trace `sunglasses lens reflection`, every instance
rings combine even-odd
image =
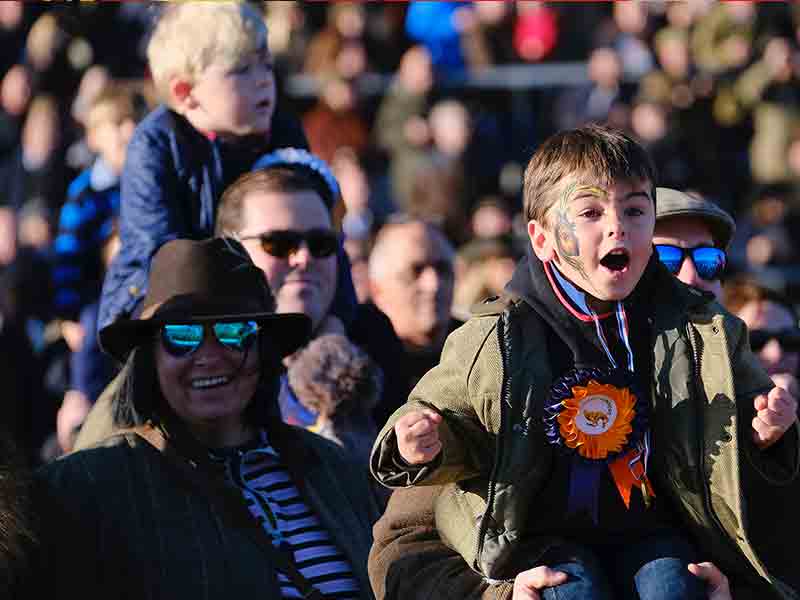
[[[214,333],[218,341],[226,347],[233,350],[242,351],[248,347],[256,339],[255,335],[258,330],[257,322],[252,321],[236,322],[215,323],[213,326]]]
[[[162,327],[162,339],[165,349],[174,356],[185,356],[196,350],[202,342],[203,338],[203,324],[167,324]]]
[[[656,249],[659,259],[673,275],[678,273],[680,270],[683,258],[683,252],[678,248],[673,246],[661,245],[656,245]]]
[[[717,248],[703,247],[692,250],[692,255],[698,275],[702,278],[710,281],[719,278],[726,264],[724,252]]]

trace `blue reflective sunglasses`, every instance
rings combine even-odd
[[[725,251],[715,247],[707,246],[700,246],[692,248],[685,248],[668,244],[656,244],[655,248],[661,261],[674,276],[678,274],[685,258],[689,256],[693,262],[698,275],[706,281],[713,281],[720,278],[728,260]]]
[[[179,324],[166,324],[161,327],[161,339],[164,349],[171,355],[177,357],[186,357],[193,353],[202,345],[205,335],[205,329],[209,324],[217,341],[226,348],[235,351],[242,352],[252,346],[259,328],[255,321],[231,321],[227,322]]]

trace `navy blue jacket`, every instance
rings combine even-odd
[[[218,200],[227,186],[249,169],[260,155],[281,147],[309,148],[298,118],[278,110],[274,115],[270,135],[260,142],[231,146],[212,139],[193,128],[186,119],[162,105],[149,114],[137,127],[128,147],[126,161],[121,180],[120,233],[121,248],[106,274],[102,291],[98,328],[102,328],[121,316],[130,316],[136,313],[146,292],[149,267],[152,256],[163,243],[176,238],[202,239],[213,236],[214,222]]]

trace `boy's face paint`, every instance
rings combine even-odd
[[[574,283],[599,300],[613,301],[623,299],[629,295],[640,279],[652,253],[652,239],[655,220],[654,202],[651,196],[651,184],[647,181],[618,181],[608,188],[577,183],[568,185],[555,205],[550,209],[548,218],[552,226],[549,234],[559,270]]]

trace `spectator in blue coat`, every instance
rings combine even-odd
[[[136,113],[132,93],[111,86],[95,99],[87,112],[85,119],[87,146],[98,155],[94,164],[79,175],[70,185],[67,199],[60,211],[58,230],[53,246],[53,261],[54,313],[61,321],[61,332],[70,349],[69,389],[65,394],[57,415],[56,427],[59,446],[64,452],[71,449],[74,432],[114,373],[113,362],[99,349],[95,334],[101,287],[109,260],[109,251],[116,243],[116,223],[119,211],[120,187],[119,181],[125,159],[127,146],[136,125]]]

